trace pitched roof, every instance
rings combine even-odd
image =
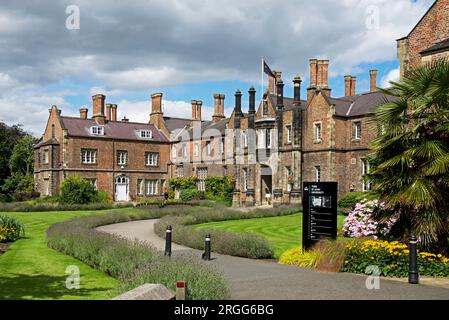
[[[154,125],[146,123],[122,122],[123,121],[113,122],[107,122],[104,126],[104,135],[100,136],[90,134],[90,128],[98,125],[94,119],[84,119],[72,117],[61,117],[61,119],[63,126],[68,132],[69,136],[85,137],[103,139],[130,140],[160,142],[168,142],[168,140]],[[153,136],[151,140],[145,140],[140,138],[139,131],[142,130],[151,130]]]
[[[217,122],[216,123],[212,121],[205,121],[201,122],[201,134],[203,135],[206,131],[213,132],[220,132],[221,135],[224,135],[226,131],[227,123],[228,119],[224,118]],[[190,136],[194,128],[194,127],[189,127],[188,131]]]
[[[352,97],[332,98],[328,98],[329,102],[335,106],[337,116],[350,117],[354,117],[366,115],[370,114],[374,112],[377,106],[386,102],[390,101],[394,101],[399,98],[391,96],[382,93],[376,92],[370,92],[357,95]]]
[[[173,132],[177,130],[182,129],[187,126],[190,125],[191,121],[190,119],[177,118],[171,117],[164,117],[165,124],[167,128],[170,132]]]
[[[284,97],[284,112],[293,110],[295,107],[293,103],[294,101],[294,99],[289,97]],[[277,95],[273,94],[269,94],[269,99],[270,99],[273,106],[276,106],[277,104]],[[306,105],[307,105],[307,101],[301,100],[300,108],[305,109]]]
[[[437,53],[447,51],[449,50],[449,38],[447,39],[437,43],[429,48],[420,52],[421,55],[426,56],[428,55]]]

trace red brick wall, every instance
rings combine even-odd
[[[413,68],[421,64],[421,57],[420,52],[430,47],[436,43],[449,38],[449,0],[438,0],[436,4],[427,14],[415,29],[411,33],[408,38],[409,52],[409,68]]]

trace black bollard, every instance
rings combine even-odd
[[[409,243],[409,283],[412,284],[419,284],[419,275],[417,263],[417,240],[416,236],[412,235],[410,238]]]
[[[166,230],[166,241],[165,252],[165,256],[171,257],[172,251],[172,227],[173,226],[169,225]]]
[[[211,259],[211,236],[209,233],[205,238],[205,251],[202,257],[204,261],[210,261]]]

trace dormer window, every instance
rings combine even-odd
[[[91,134],[94,135],[104,135],[104,127],[100,126],[94,126],[92,127],[91,128]]]
[[[145,139],[152,139],[152,131],[150,130],[141,130],[140,133],[140,138]]]

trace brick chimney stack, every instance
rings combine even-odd
[[[106,119],[107,121],[111,121],[111,114],[112,104],[106,104]]]
[[[275,80],[275,85],[276,89],[275,93],[277,94],[278,92],[277,90],[278,86],[277,86],[280,81],[282,81],[282,72],[278,71],[274,71],[276,77]]]
[[[112,104],[111,107],[111,121],[116,122],[117,120],[117,104]]]
[[[378,71],[376,70],[370,70],[370,92],[372,93],[377,91],[377,75]]]
[[[351,79],[351,96],[355,96],[356,94],[356,86],[357,78],[356,76],[352,76]]]
[[[80,110],[80,118],[83,119],[87,119],[88,115],[88,109],[84,107],[83,106]]]
[[[201,121],[202,119],[202,107],[203,103],[202,100],[198,100],[197,103],[197,107],[196,105],[197,114],[196,112],[198,120]]]
[[[300,104],[301,96],[301,88],[302,78],[301,80],[300,76],[297,76],[293,79],[294,89],[294,104]]]
[[[235,108],[234,110],[236,114],[240,116],[243,115],[241,106],[241,102],[242,94],[240,90],[237,90],[235,94]]]
[[[275,88],[276,78],[270,75],[268,75],[268,92],[272,94],[276,93],[275,92]],[[276,71],[273,71],[274,74],[276,74]]]
[[[349,97],[350,95],[351,97],[351,92],[352,92],[351,88],[352,82],[352,76],[348,75],[347,74],[344,78],[345,82],[345,96]]]
[[[192,114],[192,121],[196,121],[197,119],[197,101],[195,100],[191,100]]]
[[[283,93],[284,89],[284,84],[281,78],[277,82],[276,86],[277,88],[277,107],[278,109],[282,109],[284,105],[284,95]]]
[[[318,60],[316,59],[310,59],[310,88],[316,88],[317,86],[317,82],[318,64]]]
[[[214,109],[213,122],[215,123],[225,118],[224,111],[224,103],[225,95],[223,94],[214,94]]]
[[[249,114],[255,114],[256,112],[255,105],[255,101],[256,91],[254,87],[253,86],[249,89],[248,94],[249,92]]]
[[[156,93],[152,95],[151,94],[152,104],[152,112],[150,115],[150,124],[152,124],[158,128],[161,132],[162,130],[167,137],[171,134],[170,133],[166,127],[163,113],[162,108],[162,100],[163,94],[161,93]]]
[[[97,94],[99,95],[95,95],[92,97],[93,105],[93,117],[99,125],[104,125],[106,117],[105,116],[105,101],[106,97],[101,94]]]
[[[162,113],[162,100],[163,94],[161,93],[156,93],[152,95],[151,94],[152,104],[152,114],[158,114]]]

